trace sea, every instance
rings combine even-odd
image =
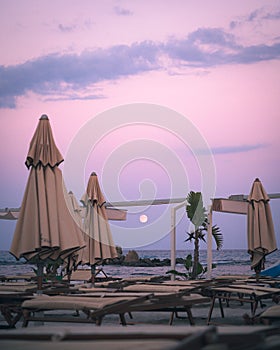
[[[218,251],[216,250],[213,251],[213,262],[216,266],[212,271],[212,276],[215,277],[221,275],[249,275],[253,274],[250,265],[250,257],[246,250],[233,249],[235,250],[222,249]],[[103,271],[109,276],[117,278],[152,276],[157,275],[166,276],[166,271],[170,270],[170,266],[146,267],[123,266],[117,265],[103,265]],[[7,251],[0,251],[0,275],[13,275],[24,274],[32,272],[35,266],[28,263],[23,259],[17,260]],[[166,259],[170,259],[170,250],[139,250],[135,249],[140,259],[141,258],[158,259],[162,260]],[[266,257],[265,267],[267,268],[280,261],[280,250],[277,250]],[[207,264],[207,250],[200,250],[200,261],[205,267]],[[176,250],[176,258],[185,258],[188,254],[192,254],[192,251],[180,250]],[[176,270],[182,272],[186,272],[185,267],[181,264],[176,264]],[[123,255],[127,254],[128,250],[123,249]]]

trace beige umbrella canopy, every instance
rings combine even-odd
[[[118,256],[111,232],[104,204],[106,202],[102,193],[100,187],[96,173],[93,172],[89,179],[86,192],[83,196],[81,200],[86,209],[83,228],[84,228],[86,247],[81,252],[81,261],[82,265],[91,265],[92,269],[92,282],[94,282],[94,270],[96,265],[107,259],[115,258]]]
[[[253,268],[258,275],[264,268],[265,256],[271,253],[277,249],[273,221],[269,202],[269,198],[260,180],[257,178],[254,182],[250,193],[247,200],[249,202],[248,207],[248,223],[247,227],[248,241],[248,251],[251,256],[251,270]]]
[[[26,161],[26,165],[30,171],[21,207],[10,250],[10,252],[18,259],[22,257],[31,262],[38,263],[38,272],[42,273],[42,264],[49,260],[65,259],[85,245],[82,235],[82,232],[72,217],[66,204],[65,197],[66,191],[61,171],[58,166],[64,159],[55,144],[50,124],[47,115],[42,115],[30,144]],[[42,286],[38,284],[40,290]]]
[[[82,207],[80,206],[79,205],[77,200],[75,196],[72,191],[69,191],[65,198],[66,198],[66,202],[69,210],[72,216],[79,228],[83,231]],[[63,267],[64,267],[68,276],[69,282],[71,277],[72,270],[75,270],[80,263],[81,263],[82,249],[80,249],[80,250],[71,255],[65,262]],[[82,235],[84,236],[83,232]]]
[[[80,207],[76,198],[72,191],[70,191],[68,192],[67,201],[68,207],[74,219],[79,227],[82,228],[82,207]]]

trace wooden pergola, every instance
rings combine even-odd
[[[231,195],[227,198],[215,198],[211,200],[211,204],[208,208],[208,218],[207,247],[207,277],[209,280],[212,276],[212,233],[213,211],[227,213],[247,215],[247,209],[248,205],[247,198],[249,196],[241,194],[242,195]],[[170,251],[171,269],[175,269],[176,263],[176,212],[187,204],[186,198],[174,198],[172,199],[165,199],[145,200],[118,202],[107,203],[107,207],[119,207],[138,206],[172,204],[177,204],[171,208],[171,223],[170,246]],[[270,199],[280,199],[280,193],[273,193],[268,195]],[[176,278],[172,274],[171,279]]]
[[[213,211],[220,212],[238,214],[247,215],[248,202],[246,201],[248,196],[243,194],[239,195],[232,195],[227,198],[215,198],[211,200],[211,204],[208,208],[208,219],[207,248],[207,278],[210,279],[212,275],[212,227]],[[171,208],[171,223],[170,246],[170,251],[171,269],[175,269],[176,263],[176,216],[177,210],[181,208],[187,204],[186,198],[169,198],[167,199],[160,199],[128,201],[108,202],[104,204],[108,210],[116,211],[120,208],[136,206],[159,205],[177,204]],[[0,219],[8,219],[13,220],[17,219],[20,208],[6,208],[4,209],[0,209]],[[280,199],[280,193],[267,194],[270,199]],[[176,278],[172,274],[171,279]],[[125,220],[123,217],[119,220]]]

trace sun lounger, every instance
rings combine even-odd
[[[223,283],[241,283],[252,284],[265,285],[277,288],[280,287],[280,278],[275,278],[268,276],[259,276],[257,279],[255,275],[222,275],[214,278],[213,281],[220,284]]]
[[[195,323],[191,310],[192,306],[202,303],[209,303],[210,299],[207,297],[197,294],[193,294],[199,287],[192,283],[182,283],[182,285],[176,286],[163,283],[137,283],[122,288],[121,290],[112,289],[108,294],[109,288],[94,288],[96,287],[88,288],[80,287],[79,289],[80,295],[109,297],[124,296],[144,296],[150,293],[152,296],[140,305],[133,305],[133,310],[130,310],[130,315],[132,311],[163,311],[171,313],[169,324],[172,324],[175,314],[179,319],[178,312],[186,312],[191,325]],[[186,280],[181,282],[187,282]]]
[[[0,312],[7,324],[7,326],[3,324],[3,327],[8,328],[13,328],[17,323],[20,319],[22,315],[21,304],[24,300],[29,299],[37,289],[37,284],[30,282],[2,282],[0,285]]]
[[[109,314],[119,314],[122,325],[126,324],[124,313],[129,312],[128,308],[137,302],[139,303],[148,297],[106,297],[108,298],[96,297],[64,296],[50,296],[42,295],[30,300],[23,302],[22,307],[23,316],[24,318],[23,327],[27,327],[30,320],[31,321],[56,322],[96,323],[96,325],[101,325],[102,319]],[[77,311],[81,311],[86,317],[74,317],[70,315],[63,316],[59,316],[59,314],[51,315],[47,311],[60,311],[58,310]],[[43,313],[35,314],[40,311],[46,311],[45,315],[40,315]]]
[[[25,282],[7,282],[3,283],[0,283],[0,292],[33,292],[37,290],[37,284],[35,283]]]
[[[115,278],[111,280],[106,281],[101,281],[96,283],[96,286],[103,287],[108,287],[117,289],[121,290],[124,286],[125,287],[129,285],[132,285],[140,283],[148,283],[148,284],[152,283],[156,283],[158,284],[165,280],[164,276],[159,276],[155,275],[157,276],[148,276],[138,277],[140,276],[134,277],[129,277],[121,279]]]
[[[22,302],[28,299],[32,298],[32,294],[27,292],[4,291],[0,291],[0,311],[2,315],[7,323],[7,327],[10,328],[14,328],[16,324],[20,319],[22,315],[22,311],[21,306]]]
[[[94,292],[107,293],[113,293],[119,290],[119,289],[107,287],[99,286],[99,284],[95,283],[94,287],[91,282],[87,284],[83,284],[76,287],[78,288],[76,288],[79,293],[90,293]]]
[[[3,292],[8,292],[29,293],[33,293],[37,292],[38,288],[38,287],[37,283],[29,282],[7,282],[3,283],[0,283],[0,293]],[[42,289],[43,289],[45,294],[56,294],[74,291],[75,289],[74,287],[70,287],[69,285],[64,283],[60,281],[56,281],[54,284],[53,282],[47,283],[43,283]]]
[[[198,294],[192,294],[188,295],[177,293],[156,293],[140,303],[136,303],[128,308],[130,313],[142,311],[170,312],[171,315],[169,321],[169,325],[173,325],[174,316],[180,317],[178,315],[179,312],[186,312],[188,320],[191,325],[195,325],[194,317],[191,310],[194,305],[209,303],[210,299],[202,296]]]
[[[36,279],[36,275],[33,273],[29,273],[31,274],[27,274],[9,275],[2,275],[1,274],[0,279],[2,282],[17,281],[31,281]]]
[[[81,269],[79,270],[73,271],[70,276],[70,280],[73,281],[85,282],[89,282],[91,279],[91,270]],[[69,281],[69,279],[68,275],[65,275],[63,278],[64,281]]]
[[[215,305],[215,301],[218,300],[220,309],[221,315],[224,319],[224,312],[223,308],[222,301],[237,301],[242,304],[243,303],[250,303],[251,307],[251,317],[253,318],[257,309],[258,305],[262,303],[264,299],[270,299],[272,300],[280,295],[280,289],[276,288],[264,287],[256,285],[236,284],[230,284],[227,286],[209,287],[205,289],[205,294],[211,297],[212,300],[208,316],[207,324],[210,324],[211,320],[212,312]]]
[[[37,289],[37,284],[29,282],[5,282],[0,284],[0,312],[4,318],[7,324],[7,328],[13,328],[20,319],[22,315],[21,305],[23,301],[30,298]]]
[[[132,276],[124,278],[122,278],[122,281],[125,281],[130,283],[145,282],[160,282],[166,279],[164,276],[160,275],[148,275],[144,276]]]
[[[75,282],[90,282],[92,277],[92,274],[90,269],[78,269],[74,271],[73,270],[70,276],[70,281]],[[104,281],[112,279],[110,278],[109,278],[102,268],[98,267],[97,269],[96,267],[95,280],[98,281]],[[66,274],[63,278],[64,281],[69,281],[69,276],[67,275]]]
[[[194,287],[201,286],[205,286],[213,283],[212,282],[211,280],[177,280],[171,281],[173,280],[169,280],[167,281],[163,281],[162,283],[163,285],[180,286],[190,286]]]
[[[179,286],[177,285],[166,285],[161,283],[157,284],[149,283],[138,283],[123,287],[122,290],[126,292],[147,292],[154,293],[158,292],[171,293],[175,293],[184,292],[188,293],[196,289],[196,286],[190,285]]]
[[[191,349],[204,350],[208,349],[255,350],[275,350],[279,348],[280,340],[279,329],[273,326],[219,327],[208,326],[200,327],[172,327],[156,325],[152,327],[142,326],[140,327],[136,326],[123,328],[121,327],[98,327],[93,330],[85,325],[84,327],[63,327],[62,329],[58,327],[36,327],[25,329],[10,330],[9,332],[0,332],[0,347],[6,350],[34,350],[36,349],[49,350],[54,348],[58,350],[66,349],[71,350],[95,350],[104,349],[117,350],[126,348],[136,350],[174,350]]]
[[[280,305],[274,305],[269,307],[261,313],[258,317],[263,323],[268,323],[270,324],[276,322],[280,322]]]
[[[171,285],[163,283],[137,283],[122,287],[121,291],[112,293],[112,297],[115,295],[142,295],[146,293],[151,293],[153,296],[140,304],[135,303],[129,310],[130,314],[137,311],[163,311],[171,313],[169,324],[172,325],[175,314],[178,318],[178,313],[183,311],[187,313],[187,316],[191,325],[195,324],[191,310],[192,306],[202,303],[206,303],[210,301],[210,298],[197,294],[189,294],[198,289],[197,285],[190,283],[183,283],[183,285]],[[79,292],[94,293],[98,292],[94,288],[86,290],[83,288],[79,288]],[[98,290],[101,294],[102,290]]]
[[[242,281],[250,279],[252,277],[249,275],[220,275],[215,277],[215,280],[219,281],[222,280],[244,280]]]
[[[63,310],[82,311],[89,317],[85,320],[83,319],[79,320],[67,317],[60,317],[61,321],[70,322],[91,322],[96,321],[97,324],[101,324],[101,320],[106,314],[111,313],[119,314],[121,318],[121,323],[126,324],[124,313],[130,314],[137,311],[163,311],[171,313],[169,324],[173,324],[174,315],[178,316],[178,312],[186,312],[191,325],[195,324],[191,309],[195,305],[203,303],[209,303],[210,298],[195,294],[186,295],[185,289],[177,288],[173,288],[168,291],[162,292],[161,287],[159,292],[152,293],[150,289],[139,291],[106,292],[106,289],[103,291],[92,288],[90,293],[82,293],[78,295],[72,295],[51,297],[45,296],[37,297],[32,300],[24,302],[22,306],[24,318],[24,326],[26,326],[30,320],[39,320],[39,315],[32,316],[32,311]],[[39,321],[56,321],[56,319],[51,319],[46,315]]]

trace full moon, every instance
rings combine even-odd
[[[146,223],[148,220],[148,219],[147,215],[142,215],[139,217],[139,221],[142,223]]]

